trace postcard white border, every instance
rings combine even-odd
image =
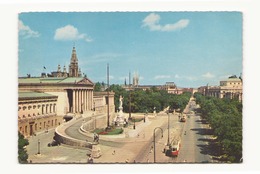
[[[260,171],[259,158],[260,154],[259,147],[260,142],[259,129],[259,101],[260,97],[258,92],[260,88],[259,81],[260,37],[260,22],[259,18],[260,4],[257,0],[178,0],[166,0],[162,1],[156,0],[151,1],[145,0],[120,0],[115,1],[111,0],[74,0],[76,1],[68,0],[40,0],[37,2],[30,0],[19,1],[19,0],[9,0],[4,1],[0,1],[0,17],[1,25],[0,34],[1,62],[1,101],[1,124],[0,128],[1,132],[1,154],[0,161],[2,172],[7,171],[7,173],[25,173],[29,174],[34,173],[40,174],[53,173],[71,174],[84,173],[177,173],[206,173],[210,172],[215,173],[257,173]],[[239,11],[243,13],[243,68],[244,84],[243,133],[243,148],[244,160],[243,164],[189,164],[133,165],[123,165],[111,164],[105,165],[101,164],[93,165],[61,165],[57,164],[47,165],[20,165],[17,161],[17,135],[17,93],[18,55],[18,34],[17,29],[18,13],[23,12],[29,12],[32,11],[62,11],[66,12],[89,11],[184,11]]]

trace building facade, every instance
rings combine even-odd
[[[46,131],[50,128],[51,128],[55,127],[59,125],[63,122],[63,118],[62,117],[57,115],[57,101],[58,97],[56,96],[45,93],[35,92],[24,92],[20,91],[18,95],[18,129],[23,135],[27,137],[36,134],[36,132]]]
[[[226,80],[220,81],[220,85],[218,86],[203,86],[199,88],[198,87],[198,92],[199,92],[206,96],[210,96],[220,98],[237,99],[240,101],[242,101],[243,97],[243,82],[241,77],[237,78],[236,76],[231,76]]]

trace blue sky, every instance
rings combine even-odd
[[[199,87],[207,84],[212,85],[218,85],[220,80],[226,79],[229,76],[234,74],[238,76],[242,73],[242,13],[236,12],[115,12],[57,13],[52,12],[38,13],[19,13],[19,76],[25,76],[30,73],[33,76],[39,76],[45,66],[47,72],[56,71],[58,64],[68,67],[70,60],[73,45],[75,44],[80,67],[82,72],[86,74],[94,82],[106,82],[106,67],[108,62],[110,67],[110,83],[123,84],[126,77],[128,83],[128,75],[130,70],[132,77],[134,72],[138,72],[141,85],[161,85],[167,82],[175,82],[178,87]]]

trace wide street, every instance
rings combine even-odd
[[[94,163],[154,163],[154,152],[156,156],[156,163],[209,163],[213,162],[212,158],[210,155],[209,140],[211,139],[211,135],[209,135],[210,130],[207,125],[201,120],[200,116],[193,113],[187,115],[186,122],[179,122],[178,113],[172,114],[161,113],[156,116],[150,116],[149,119],[146,123],[142,122],[137,123],[135,131],[131,128],[125,130],[125,132],[131,132],[134,136],[130,137],[112,138],[108,138],[102,139],[101,137],[99,146],[103,156],[94,159]],[[91,152],[88,149],[80,148],[64,145],[49,147],[46,145],[53,140],[54,130],[49,130],[49,133],[43,132],[28,139],[30,143],[27,148],[30,160],[34,163],[87,163],[87,158],[86,154]],[[175,157],[168,157],[163,152],[164,146],[174,138],[181,139],[181,146],[179,156]],[[65,130],[66,134],[74,138],[91,141],[91,137],[87,137],[79,132],[78,130],[82,123],[82,119],[79,119],[70,127]],[[196,107],[195,101],[190,101],[185,110],[188,113]],[[155,149],[154,146],[154,134],[155,136]],[[169,132],[168,129],[168,118],[169,120]],[[41,144],[37,144],[39,140]],[[39,150],[41,154],[37,154]]]

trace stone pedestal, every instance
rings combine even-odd
[[[124,115],[123,110],[122,103],[123,105],[123,99],[121,95],[119,101],[120,101],[119,104],[119,112],[117,112],[117,116],[116,116],[114,121],[115,123],[115,125],[120,126],[124,126],[122,125],[126,124],[127,121]]]
[[[96,145],[92,145],[92,148],[91,157],[95,158],[99,158],[101,155],[101,150],[99,145],[98,144]]]

